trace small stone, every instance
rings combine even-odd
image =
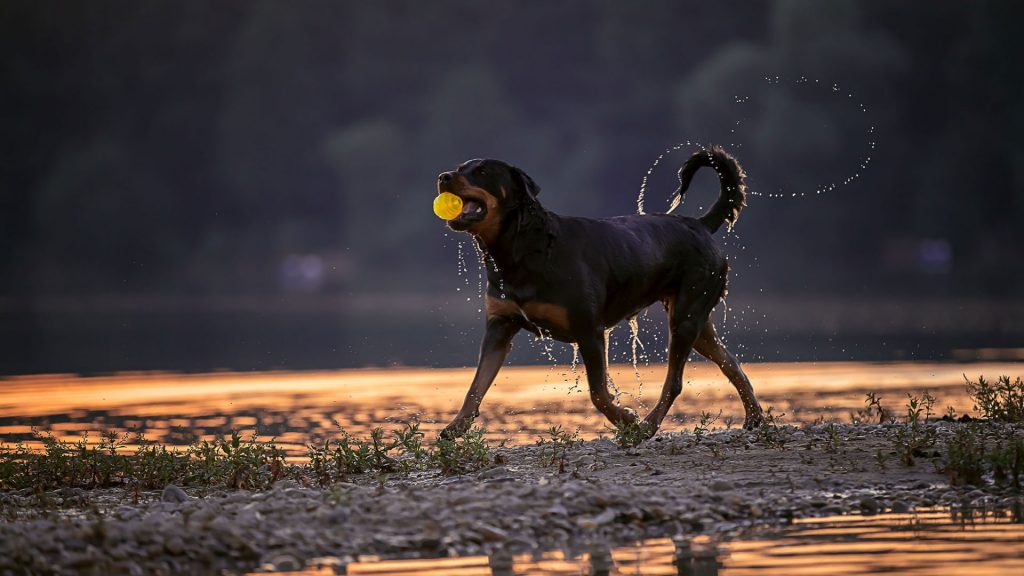
[[[870,496],[862,497],[859,503],[862,513],[866,515],[873,515],[878,513],[879,509],[879,504],[877,500]]]
[[[483,480],[500,478],[509,476],[508,469],[504,466],[499,466],[482,471],[478,474],[478,478]]]
[[[718,479],[713,481],[710,488],[715,491],[727,491],[732,490],[733,487],[731,483],[726,481],[722,479]]]
[[[909,511],[910,507],[908,503],[901,500],[897,500],[892,503],[892,512],[897,513],[905,513]]]
[[[174,555],[181,555],[184,551],[184,543],[181,537],[177,536],[171,536],[167,541],[164,546],[168,553]]]
[[[494,526],[484,523],[480,523],[475,526],[476,531],[483,536],[484,540],[492,542],[501,541],[508,539],[508,533]]]
[[[289,554],[282,554],[274,556],[270,559],[269,563],[273,571],[284,572],[294,572],[302,569],[302,563],[295,557]]]
[[[612,509],[606,509],[601,513],[593,517],[582,517],[577,520],[577,524],[580,528],[587,529],[593,529],[610,522],[615,519],[617,512]]]
[[[182,489],[172,484],[168,484],[164,489],[161,495],[162,502],[180,503],[188,501],[191,498]]]

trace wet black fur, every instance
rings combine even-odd
[[[669,372],[661,398],[647,420],[653,434],[681,389],[682,367],[692,347],[717,362],[739,391],[745,405],[747,427],[758,424],[762,412],[738,363],[716,336],[708,315],[725,294],[728,264],[712,235],[725,222],[731,227],[745,205],[744,172],[736,160],[719,147],[694,153],[679,172],[679,194],[685,193],[695,172],[702,167],[714,167],[720,178],[720,196],[706,215],[694,218],[671,214],[633,215],[599,219],[563,216],[545,209],[538,200],[539,188],[523,170],[497,160],[474,160],[461,165],[454,174],[497,197],[501,228],[489,245],[476,238],[494,264],[488,266],[488,297],[497,301],[508,299],[521,306],[541,302],[566,309],[569,327],[534,322],[523,313],[488,318],[478,371],[462,410],[445,433],[458,434],[477,413],[479,403],[503,360],[514,334],[522,329],[551,336],[560,341],[578,343],[595,405],[617,426],[637,421],[631,411],[615,405],[605,387],[605,331],[659,300],[667,306],[670,327]]]

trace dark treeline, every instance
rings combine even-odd
[[[746,246],[745,282],[789,292],[1020,295],[1024,254],[1024,102],[1020,65],[1024,2],[811,2],[610,2],[330,1],[148,2],[0,2],[0,294],[19,297],[77,294],[252,294],[294,289],[333,292],[412,292],[438,289],[455,271],[454,241],[430,211],[435,175],[470,157],[502,157],[528,170],[543,188],[542,200],[560,212],[609,216],[633,211],[641,177],[662,149],[687,139],[725,144],[745,162],[754,191],[811,194],[801,199],[752,197],[733,245]],[[683,153],[677,153],[655,174],[648,192],[648,210],[664,210]],[[714,182],[705,176],[683,208],[693,214],[714,195]],[[816,197],[813,190],[857,174],[853,182]]]

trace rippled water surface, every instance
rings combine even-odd
[[[977,575],[1003,575],[1024,574],[1024,525],[1019,511],[961,513],[949,510],[924,510],[913,513],[870,516],[843,516],[798,520],[789,527],[763,529],[753,532],[713,539],[706,537],[649,540],[630,546],[612,548],[596,546],[584,552],[556,552],[509,557],[498,555],[439,559],[383,561],[368,557],[347,565],[348,575],[429,575],[433,576],[612,575],[775,576],[897,574],[928,575],[968,574]],[[323,567],[303,574],[336,574],[335,569]]]
[[[150,439],[177,446],[237,430],[266,439],[273,437],[295,456],[301,456],[308,441],[337,433],[338,424],[354,435],[365,435],[374,426],[397,427],[405,422],[420,421],[429,439],[459,408],[473,373],[472,369],[408,369],[196,374],[137,373],[85,378],[65,374],[0,379],[0,442],[34,444],[33,428],[74,441],[89,433],[90,441],[98,440],[100,430],[114,430],[131,436],[142,431]],[[972,408],[964,392],[964,376],[1020,374],[1022,364],[970,363],[753,363],[745,366],[763,405],[784,416],[780,422],[797,424],[821,420],[850,421],[850,414],[863,406],[866,392],[876,392],[887,409],[901,411],[908,393],[918,394],[927,389],[937,398],[936,411],[943,413],[949,405],[960,414]],[[583,439],[609,433],[606,423],[590,402],[582,369],[575,372],[567,364],[548,367],[506,367],[483,403],[479,423],[487,429],[491,439],[530,444],[553,424],[580,430]],[[742,409],[736,392],[713,365],[695,361],[687,366],[684,391],[663,428],[668,431],[691,429],[702,411],[722,412],[716,427],[742,423]],[[640,366],[616,365],[611,372],[623,403],[643,410],[656,399],[664,373],[663,365]]]

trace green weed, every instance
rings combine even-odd
[[[906,423],[896,431],[896,448],[902,462],[907,466],[914,466],[916,457],[924,456],[923,449],[934,444],[936,439],[934,430],[926,425],[933,412],[935,399],[926,390],[920,398],[908,393],[908,402],[906,408]]]
[[[223,485],[230,488],[261,489],[267,488],[284,475],[286,467],[285,454],[275,443],[273,439],[264,443],[257,442],[255,433],[247,441],[243,441],[239,432],[232,431],[229,438],[221,438],[192,445],[186,451],[188,463],[184,479],[185,483],[205,485]]]
[[[781,417],[786,414],[773,415],[771,406],[769,406],[763,416],[762,421],[756,432],[756,439],[760,442],[770,447],[783,449],[787,440],[787,435],[785,429],[779,424]]]
[[[617,443],[624,448],[631,448],[636,446],[653,436],[653,432],[649,423],[643,420],[637,420],[616,424],[613,435]]]
[[[964,375],[968,395],[973,399],[975,410],[979,411],[985,419],[1014,423],[1024,422],[1024,383],[1019,376],[1011,383],[1009,376],[1000,376],[995,384],[990,383],[981,376],[974,383]]]
[[[855,413],[850,414],[852,422],[855,424],[867,423],[877,420],[877,424],[882,424],[888,421],[892,421],[892,414],[885,408],[881,405],[881,398],[873,392],[866,393],[865,408],[858,409]]]
[[[543,466],[551,466],[557,463],[559,465],[560,471],[564,471],[567,453],[572,448],[582,442],[579,435],[580,429],[579,427],[571,434],[563,430],[561,425],[550,427],[547,433],[547,438],[539,437],[536,444],[540,449],[540,459]]]
[[[976,429],[972,426],[958,428],[953,439],[947,443],[943,470],[952,485],[957,486],[968,485],[980,485],[985,469],[984,444],[980,439]]]
[[[432,462],[440,468],[442,474],[449,475],[461,474],[478,470],[484,468],[492,462],[491,451],[484,438],[485,431],[481,428],[472,425],[461,438],[439,438],[430,456]]]
[[[722,412],[720,409],[717,414],[712,414],[707,411],[701,411],[699,423],[695,427],[693,433],[695,437],[699,440],[710,431],[711,427],[716,423],[721,416]]]
[[[462,439],[439,440],[433,448],[425,447],[418,422],[387,434],[382,428],[373,429],[367,439],[356,439],[341,429],[340,437],[307,446],[308,463],[288,465],[284,451],[272,440],[260,442],[255,435],[245,440],[237,431],[223,438],[202,441],[181,449],[154,444],[141,435],[136,440],[137,448],[133,451],[127,449],[128,436],[106,433],[97,445],[90,445],[87,436],[72,444],[47,433],[36,433],[43,450],[34,451],[21,444],[11,447],[0,444],[0,490],[31,488],[41,492],[61,487],[91,488],[123,486],[135,489],[157,489],[172,483],[181,486],[220,486],[255,490],[266,489],[282,478],[327,485],[355,474],[377,474],[380,480],[384,474],[436,468],[445,474],[459,474],[480,469],[492,461],[490,449],[484,439],[484,430],[474,427]],[[568,434],[558,430],[556,452],[560,453],[579,440],[578,433]]]
[[[876,449],[875,459],[879,470],[884,471],[887,469],[887,463],[888,459],[885,453],[880,449]]]
[[[825,447],[826,452],[835,454],[838,451],[842,443],[842,438],[839,433],[838,428],[834,423],[830,422],[825,427],[826,436]]]
[[[1009,440],[1007,444],[998,444],[988,455],[989,460],[995,482],[1001,484],[1008,484],[1019,490],[1021,486],[1021,477],[1024,473],[1024,438],[1014,437]]]

